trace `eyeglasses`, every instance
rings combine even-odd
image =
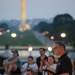
[[[55,50],[59,48],[61,48],[61,46],[57,46],[59,47],[54,47],[53,50]]]

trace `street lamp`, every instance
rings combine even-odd
[[[0,37],[2,34],[2,32],[0,32]]]
[[[14,38],[18,35],[16,33],[12,33],[11,36],[12,37]]]
[[[50,39],[53,40],[54,40],[54,36],[51,36]]]
[[[8,29],[7,32],[8,33],[11,31]]]
[[[63,38],[67,37],[66,36],[66,33],[62,33],[59,35]],[[64,42],[64,38],[62,41]]]
[[[48,47],[49,55],[50,55],[51,50],[52,52],[52,47]]]
[[[66,36],[66,33],[61,33],[60,37],[61,36],[63,38],[67,37]]]
[[[28,49],[30,53],[30,57],[31,55],[31,53],[33,48],[31,47],[28,48]]]

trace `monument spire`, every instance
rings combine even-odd
[[[21,20],[19,28],[19,30],[23,32],[24,31],[26,30],[26,11],[25,13],[26,8],[25,5],[26,7],[25,0],[21,0]]]

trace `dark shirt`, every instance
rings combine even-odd
[[[39,69],[40,67],[40,65],[41,57],[38,57],[36,60],[36,62],[38,66]],[[48,58],[46,55],[45,58],[42,60],[47,60]],[[38,71],[38,75],[42,75],[42,73]]]
[[[72,75],[72,64],[70,58],[66,55],[68,54],[64,54],[57,60],[59,60],[57,64],[56,73],[56,75],[58,75],[64,73],[69,73],[69,75]]]

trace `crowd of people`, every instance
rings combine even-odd
[[[43,48],[40,48],[39,51],[40,55],[41,56],[37,57],[36,62],[34,62],[34,57],[33,56],[29,56],[28,59],[28,61],[26,63],[22,64],[21,59],[20,59],[18,51],[16,50],[10,51],[13,53],[13,57],[11,57],[3,61],[3,65],[5,70],[5,73],[2,75],[72,75],[72,73],[75,75],[74,73],[75,69],[75,59],[71,62],[70,58],[67,56],[66,51],[65,53],[66,48],[64,43],[60,41],[58,41],[54,43],[53,51],[54,55],[52,55],[46,56],[45,52],[47,51]],[[55,56],[57,56],[58,60],[57,62]]]

